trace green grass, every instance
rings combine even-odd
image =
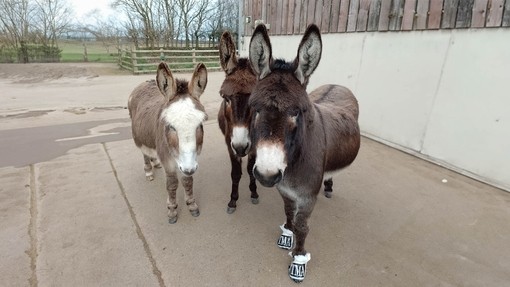
[[[61,51],[60,56],[60,62],[76,63],[85,62],[84,58],[85,46],[87,49],[87,54],[88,62],[110,63],[114,63],[118,62],[118,52],[115,45],[110,45],[109,50],[105,47],[103,43],[99,41],[64,40],[60,40],[58,43],[58,47]],[[167,57],[165,61],[169,63],[171,69],[180,69],[193,68],[194,65],[190,64],[184,64],[184,62],[190,62],[191,60],[187,58],[181,59],[171,59],[170,56],[184,56],[187,54],[181,53],[164,52]],[[162,60],[159,59],[160,51],[155,49],[154,53],[146,54],[139,56],[152,56],[158,58],[154,60],[155,66]],[[195,53],[197,56],[202,55],[211,55],[211,53],[197,51]],[[14,54],[10,56],[13,61],[17,61],[17,57],[15,51]],[[217,68],[216,65],[208,64],[208,68]],[[211,61],[206,59],[202,60],[198,59],[197,62],[204,61]],[[148,62],[143,60],[139,60],[139,63]],[[191,48],[189,48],[189,56],[191,56]],[[212,48],[203,48],[209,50],[215,50]],[[173,48],[180,50],[187,48]],[[149,67],[141,69],[154,69]],[[0,59],[0,61],[8,61],[4,60]]]
[[[84,43],[87,49],[88,61],[91,62],[117,62],[118,60],[117,50],[116,50],[115,46],[110,46],[110,54],[101,42],[89,41],[82,42],[75,40],[63,40],[59,42],[59,48],[62,50],[61,55],[61,62],[84,62]]]
[[[118,56],[105,53],[88,53],[88,62],[117,62],[118,60]],[[84,62],[84,57],[83,53],[66,53],[62,52],[61,61],[62,62]]]

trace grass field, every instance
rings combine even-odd
[[[61,56],[61,62],[84,62],[84,56],[85,46],[87,50],[88,62],[117,62],[118,60],[117,50],[115,46],[110,46],[110,53],[108,53],[106,48],[101,42],[91,41],[85,41],[85,42],[74,40],[63,40],[59,42],[59,48],[62,49]]]
[[[205,47],[201,49],[211,50],[214,52],[202,51],[198,50],[194,52],[190,49],[183,53],[184,48],[173,48],[181,50],[176,52],[165,50],[163,59],[161,57],[160,50],[150,51],[143,50],[136,53],[136,59],[131,58],[131,52],[123,53],[122,67],[137,73],[155,72],[158,64],[163,60],[168,63],[172,70],[181,71],[191,71],[195,67],[197,63],[202,62],[206,64],[207,68],[212,70],[220,68],[217,49]],[[118,51],[116,45],[111,45],[108,49],[102,42],[98,41],[64,40],[60,40],[57,47],[61,50],[60,57],[60,62],[69,63],[81,63],[85,62],[96,63],[119,63],[119,58]],[[33,62],[41,62],[54,61],[54,59],[45,59],[43,55],[43,58],[38,58]],[[10,60],[15,62],[18,60],[15,51]],[[137,62],[136,70],[133,70],[133,62]],[[85,60],[85,48],[87,53],[87,57]],[[193,55],[195,56],[193,61]]]

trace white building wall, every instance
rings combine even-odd
[[[360,103],[360,125],[364,135],[430,160],[467,175],[510,191],[510,28],[480,29],[397,32],[376,32],[329,34],[322,34],[323,48],[321,63],[311,78],[309,91],[323,84],[335,83],[346,86],[354,92]],[[301,36],[271,36],[274,57],[290,60],[294,59]],[[239,49],[242,56],[248,56],[249,36]]]

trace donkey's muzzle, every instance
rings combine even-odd
[[[182,173],[185,176],[189,176],[193,175],[198,168],[198,164],[196,160],[197,153],[195,152],[184,152],[180,153],[179,157],[176,161],[179,169]]]
[[[245,145],[236,145],[232,144],[232,148],[237,156],[239,157],[243,157],[247,155],[249,151],[250,147],[250,144],[248,143]]]
[[[273,174],[261,174],[258,170],[256,166],[255,165],[253,173],[255,177],[263,186],[267,187],[271,187],[280,182],[283,177],[283,173],[279,170],[277,173]]]
[[[197,164],[195,168],[187,168],[181,167],[179,166],[180,171],[186,176],[190,176],[194,174],[198,167],[198,166]]]

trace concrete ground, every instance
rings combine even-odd
[[[139,83],[153,76],[114,75],[26,84],[4,79],[0,80],[0,210],[0,286],[296,286],[286,275],[290,257],[275,245],[284,221],[283,202],[275,190],[259,186],[260,203],[252,206],[246,176],[242,178],[237,211],[229,215],[226,210],[230,192],[230,165],[222,136],[215,120],[220,98],[217,93],[224,74],[210,72],[208,88],[202,98],[209,113],[199,171],[194,177],[195,194],[202,214],[196,218],[191,216],[184,203],[182,186],[178,189],[179,218],[176,224],[168,225],[166,214],[166,194],[163,170],[156,170],[154,182],[145,181],[142,156],[130,139],[128,113],[123,107],[130,91]],[[333,197],[328,199],[321,195],[309,223],[310,231],[305,245],[312,256],[303,286],[509,286],[510,279],[510,193],[486,185],[370,140],[363,137],[361,150],[354,164],[334,178]]]

